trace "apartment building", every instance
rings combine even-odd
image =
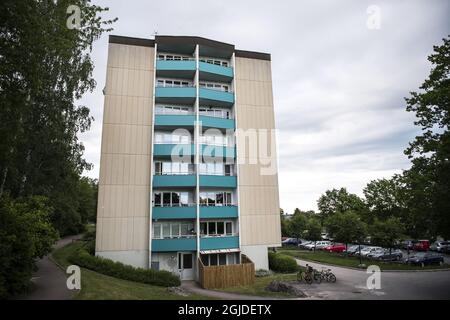
[[[256,141],[251,139],[273,130],[275,126],[273,105],[270,54],[238,50],[233,45],[199,37],[183,36],[157,36],[153,39],[141,39],[110,35],[108,54],[106,84],[104,91],[104,109],[98,201],[96,255],[138,267],[168,270],[180,275],[181,279],[197,279],[199,262],[206,266],[240,264],[243,253],[253,262],[256,269],[268,269],[267,247],[280,246],[280,222],[277,170],[268,174],[263,172],[268,163],[276,168],[275,140],[273,136]],[[255,153],[253,148],[261,145],[272,153]]]

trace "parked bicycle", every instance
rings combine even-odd
[[[331,269],[323,268],[322,267],[322,271],[318,273],[318,277],[319,277],[323,280],[334,283],[336,282],[336,277],[331,271]]]

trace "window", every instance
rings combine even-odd
[[[216,233],[216,223],[214,222],[208,222],[208,235],[215,235]]]
[[[217,265],[218,260],[217,258],[217,254],[211,254],[210,257],[210,265]]]
[[[173,206],[179,206],[180,204],[180,197],[179,193],[173,192],[171,193],[172,205]]]
[[[166,207],[171,206],[171,193],[169,192],[164,192],[163,195],[163,206]]]
[[[174,237],[179,237],[180,235],[180,224],[178,223],[172,223],[171,226],[171,236]]]
[[[161,205],[161,193],[154,193],[154,206],[156,207],[160,207]]]
[[[226,235],[232,235],[232,222],[225,222],[226,228]]]
[[[223,206],[223,193],[217,193],[216,196],[216,206]]]
[[[209,256],[207,255],[201,255],[201,260],[203,264],[203,265],[208,266],[209,266]]]
[[[201,222],[200,225],[200,231],[201,235],[206,235],[208,234],[208,230],[207,223],[205,222]]]
[[[180,202],[181,206],[187,206],[189,205],[188,192],[181,192],[180,195]]]
[[[192,269],[192,262],[193,258],[192,254],[183,254],[183,268],[186,269]]]
[[[161,237],[161,225],[159,224],[154,224],[153,227],[153,238],[156,239],[160,239]]]
[[[226,265],[227,263],[226,254],[222,253],[223,254],[218,254],[219,258],[219,265]]]
[[[231,192],[226,192],[224,193],[225,199],[225,205],[232,205],[232,196]]]
[[[208,195],[208,206],[215,206],[215,193],[213,192],[209,192]]]
[[[223,235],[224,233],[224,223],[222,222],[217,222],[217,234],[219,235]]]
[[[165,238],[170,238],[170,224],[168,223],[163,223],[162,226],[162,234],[163,232],[162,237]]]

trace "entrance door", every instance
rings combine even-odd
[[[178,255],[178,267],[180,274],[181,281],[182,280],[194,280],[194,276],[193,259],[194,258],[192,253],[179,252]]]

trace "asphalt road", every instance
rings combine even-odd
[[[304,283],[300,284],[300,288],[309,296],[316,299],[407,299],[450,299],[450,271],[430,271],[408,272],[381,272],[380,279],[381,289],[368,289],[366,283],[368,278],[371,274],[361,271],[338,267],[331,267],[297,259],[298,264],[304,266],[308,264],[319,270],[323,267],[330,268],[337,278],[336,283],[329,283],[323,282],[319,284],[315,283],[308,285]]]
[[[66,274],[47,256],[37,261],[38,271],[33,274],[32,281],[34,285],[34,290],[27,294],[16,297],[16,299],[23,300],[67,300],[72,298],[74,291],[67,289],[66,283],[67,279]],[[54,246],[54,249],[62,247],[69,243],[74,239],[81,237],[79,236],[71,236],[59,240]]]

